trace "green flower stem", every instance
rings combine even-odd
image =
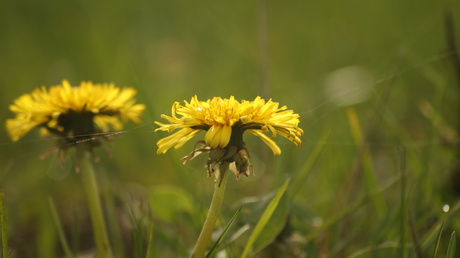
[[[207,217],[200,234],[195,247],[193,251],[192,257],[197,258],[204,257],[206,251],[209,244],[214,227],[217,219],[218,213],[220,210],[222,203],[226,186],[228,175],[227,170],[228,172],[229,163],[224,162],[215,173],[219,173],[215,184],[214,191],[210,207],[208,212]]]
[[[98,186],[96,181],[95,172],[92,164],[90,158],[89,153],[83,149],[83,146],[78,146],[77,149],[77,156],[81,170],[83,185],[85,191],[92,223],[93,227],[93,232],[96,244],[98,251],[99,257],[104,258],[109,258],[113,257],[112,252],[108,238],[108,235],[106,230],[106,226],[102,210],[99,194]]]

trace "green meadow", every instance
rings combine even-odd
[[[201,155],[183,166],[181,158],[193,151],[195,142],[205,139],[202,131],[180,148],[158,156],[156,143],[170,133],[154,131],[163,114],[170,115],[173,102],[189,101],[195,94],[202,101],[216,97],[254,100],[257,96],[277,102],[300,115],[300,127],[304,131],[299,148],[281,136],[274,139],[283,153],[276,157],[262,140],[249,133],[244,134],[254,172],[237,180],[231,173],[208,250],[209,257],[458,257],[460,245],[460,60],[455,48],[460,46],[460,3],[456,1],[375,0],[315,1],[147,1],[143,0],[123,1],[7,1],[0,6],[0,122],[15,116],[8,108],[15,99],[40,87],[58,85],[66,78],[73,86],[85,81],[114,83],[118,87],[131,87],[137,90],[136,101],[146,106],[139,124],[128,122],[122,130],[101,136],[103,144],[95,150],[99,160],[94,165],[109,240],[114,257],[190,257],[207,215],[214,188],[214,177],[207,177],[206,155]],[[91,220],[80,174],[76,172],[75,148],[71,148],[64,162],[60,162],[55,146],[56,136],[41,137],[37,128],[16,142],[12,142],[3,124],[0,128],[0,194],[1,257],[98,257]]]

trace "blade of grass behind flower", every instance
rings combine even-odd
[[[443,220],[441,220],[433,226],[431,230],[426,234],[422,242],[422,247],[423,249],[427,249],[428,247],[432,242],[442,226],[443,226],[445,220],[446,220],[460,208],[460,201],[458,201],[449,211]]]
[[[394,242],[384,242],[376,246],[369,246],[358,250],[352,253],[352,254],[346,257],[350,258],[354,258],[369,257],[373,257],[372,254],[372,252],[379,250],[392,249],[399,249],[400,247],[400,245],[398,243]]]
[[[144,233],[143,229],[144,229],[142,221],[142,215],[137,215],[133,208],[130,208],[130,220],[132,225],[131,236],[132,234],[133,253],[134,257],[145,257],[144,250]]]
[[[100,183],[101,191],[105,192],[103,205],[106,211],[106,217],[107,229],[112,243],[113,251],[117,253],[119,257],[122,257],[125,252],[123,241],[123,235],[118,219],[118,214],[116,204],[116,195],[118,190],[113,181],[105,170],[100,170],[99,175],[101,178]]]
[[[206,254],[206,258],[211,257],[216,247],[219,245],[223,238],[226,234],[233,223],[239,214],[243,206],[240,206],[240,207],[235,213],[226,227],[223,231],[222,233],[217,240],[210,249],[208,253]]]
[[[300,171],[297,175],[292,185],[288,191],[288,193],[289,199],[293,199],[302,187],[306,180],[312,168],[319,156],[324,146],[324,144],[329,136],[332,128],[328,128],[330,129],[325,130],[312,152],[310,153],[308,158]]]
[[[145,257],[147,258],[151,257],[151,251],[153,247],[153,223],[149,223],[148,228],[148,239],[146,253]]]
[[[436,243],[434,247],[434,249],[432,257],[435,258],[437,254],[438,249],[441,237],[444,226],[445,220],[443,220],[440,228],[438,232]]]
[[[398,175],[384,186],[370,194],[367,195],[361,199],[348,206],[348,208],[342,210],[329,218],[323,223],[315,230],[311,232],[306,235],[305,240],[307,243],[312,240],[322,232],[336,223],[344,217],[351,213],[355,211],[362,206],[376,195],[379,195],[391,187],[400,180],[401,176],[402,175]]]
[[[253,231],[250,236],[241,256],[241,258],[244,258],[248,256],[251,249],[254,243],[257,239],[265,226],[278,205],[279,202],[284,194],[285,191],[288,185],[290,180],[288,179],[281,187],[276,194],[272,200],[264,211],[261,217],[257,223]]]
[[[419,67],[419,74],[430,83],[431,83],[434,89],[434,93],[430,102],[432,106],[435,110],[438,109],[444,105],[443,101],[445,96],[448,84],[445,76],[432,65],[424,65]],[[430,178],[429,173],[431,166],[432,161],[437,155],[436,148],[426,148],[425,152],[422,157],[421,176],[421,183],[420,187],[424,188],[427,192],[432,191],[433,185]],[[430,121],[434,124],[429,129],[425,137],[425,141],[430,142],[436,142],[439,136],[437,133],[434,121]],[[406,56],[414,63],[420,63],[420,59],[413,53],[407,51]]]
[[[2,189],[0,189],[0,221],[1,235],[2,243],[1,241],[2,247],[2,257],[6,258],[7,256],[8,258],[8,245],[7,236],[6,223],[6,219],[4,205],[4,194]]]
[[[422,258],[424,257],[422,249],[416,232],[414,219],[412,213],[410,212],[408,212],[408,218],[409,226],[415,253],[417,258]]]
[[[454,258],[455,253],[456,241],[456,235],[454,230],[451,235],[451,236],[447,250],[446,257],[447,258]]]
[[[406,151],[404,146],[401,146],[398,151],[400,152],[400,172],[402,175],[401,179],[400,198],[400,238],[401,252],[400,257],[404,258],[408,256],[407,245],[406,246],[407,239],[407,235],[406,231],[407,227],[407,209],[406,186]]]
[[[64,233],[60,219],[55,206],[54,202],[51,197],[48,197],[48,199],[49,205],[53,220],[57,229],[60,242],[66,256],[66,257],[70,258],[74,257],[69,247],[69,245]]]
[[[254,243],[252,249],[253,252],[257,252],[268,246],[280,233],[285,227],[288,219],[288,215],[290,211],[290,205],[293,199],[299,193],[306,181],[310,173],[325,145],[325,143],[331,132],[331,127],[326,130],[324,130],[313,150],[309,153],[306,161],[296,175],[291,186],[287,189],[287,193],[281,199],[278,205],[262,231],[259,238]]]
[[[365,180],[368,190],[372,192],[378,188],[378,184],[373,167],[372,161],[369,150],[367,140],[370,129],[363,132],[362,127],[355,109],[353,107],[349,107],[346,109],[348,122],[352,133],[355,144],[360,147],[360,160]],[[379,215],[385,214],[387,210],[383,197],[379,194],[373,196],[372,200],[377,210]]]

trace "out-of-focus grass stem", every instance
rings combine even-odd
[[[8,257],[8,243],[6,225],[6,219],[4,205],[4,194],[2,189],[0,189],[0,226],[1,230],[2,248],[2,257]]]
[[[400,211],[400,227],[401,233],[400,231],[401,239],[400,237],[401,252],[400,257],[408,257],[407,247],[406,243],[407,215],[406,190],[406,155],[404,146],[399,146],[400,158],[400,169],[402,177],[401,176],[400,200],[401,204]]]
[[[70,258],[74,257],[71,251],[67,240],[65,236],[64,231],[61,224],[58,213],[55,206],[54,202],[50,196],[48,199],[50,208],[52,215],[52,217],[55,223],[58,233],[60,241],[66,257]]]

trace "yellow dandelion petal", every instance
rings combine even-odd
[[[212,148],[217,148],[220,144],[220,131],[221,127],[220,126],[212,125],[207,132],[205,136],[205,141],[207,145],[208,145]]]
[[[158,154],[162,154],[167,152],[166,151],[173,147],[178,148],[180,148],[183,144],[196,135],[199,131],[188,128],[185,128],[173,134],[160,140],[157,144],[159,148],[157,151]]]
[[[223,147],[221,148],[226,147],[229,142],[231,137],[232,127],[230,126],[217,126],[213,125],[207,132],[205,136],[205,140],[206,144],[210,146],[212,148]]]
[[[270,148],[276,157],[277,156],[281,154],[281,150],[277,144],[270,138],[261,132],[257,130],[249,130],[247,131],[257,136],[263,140]]]
[[[46,121],[45,119],[38,120],[38,119],[33,121],[28,118],[29,117],[24,116],[20,116],[15,119],[7,119],[5,124],[6,128],[7,131],[12,141],[16,142],[35,127],[42,123]]]
[[[102,116],[96,116],[94,119],[94,121],[98,127],[100,129],[103,131],[107,131],[111,128],[112,128],[118,131],[119,129],[120,131],[123,127],[123,125],[117,117],[109,116],[104,116],[100,115]]]

